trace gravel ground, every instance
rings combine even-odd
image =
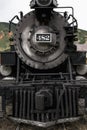
[[[22,125],[21,123],[20,128],[20,129],[19,128],[17,124],[15,124],[7,119],[2,119],[4,120],[0,120],[0,130],[81,130],[87,130],[87,121],[83,120],[83,119],[79,121],[71,123],[61,124],[63,125],[57,125],[57,126],[45,129],[41,128],[37,128],[29,126]]]

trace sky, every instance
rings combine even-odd
[[[30,11],[30,7],[29,6],[30,0],[8,0],[10,1],[4,0],[0,0],[0,22],[9,22],[14,15],[19,14],[20,11],[23,11],[24,13],[25,14],[29,12]],[[75,17],[77,19],[78,23],[78,27],[81,29],[87,30],[87,0],[57,0],[60,7],[61,6],[70,6],[74,7]]]

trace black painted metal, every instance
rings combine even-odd
[[[32,90],[28,89],[21,89],[13,90],[14,95],[13,98],[14,98],[13,101],[13,106],[16,106],[14,107],[13,108],[13,117],[24,119],[28,119],[30,120],[44,122],[49,121],[53,121],[57,119],[61,119],[65,118],[74,117],[78,116],[78,108],[77,101],[78,103],[77,91],[79,91],[79,89],[75,88],[62,88],[62,85],[60,88],[60,84],[59,86],[55,86],[54,88],[52,87],[53,90],[55,87],[54,100],[55,104],[52,108],[42,111],[35,109],[35,93],[37,92],[37,88],[35,86]]]
[[[14,52],[9,51],[7,52],[0,52],[0,65],[10,65],[11,66],[16,65],[16,53]]]

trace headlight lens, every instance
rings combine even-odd
[[[49,6],[51,4],[52,0],[36,0],[37,4],[40,6]]]

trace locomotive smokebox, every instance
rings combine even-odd
[[[35,106],[37,110],[45,110],[51,107],[52,107],[53,103],[53,96],[52,92],[48,89],[43,90],[42,88],[41,90],[36,93],[35,98]]]
[[[68,24],[65,20],[60,14],[56,15],[56,13],[54,13],[50,12],[51,17],[49,20],[49,14],[48,16],[46,12],[46,18],[42,17],[44,14],[40,15],[41,17],[38,18],[38,14],[37,12],[37,16],[35,11],[30,12],[30,13],[25,15],[16,27],[16,30],[14,38],[15,39],[14,44],[16,51],[21,60],[26,64],[31,67],[35,69],[44,70],[46,70],[54,68],[61,64],[67,59],[67,55],[64,50],[65,50],[66,45],[67,45],[65,40],[66,34],[66,32],[64,26],[68,25]]]

